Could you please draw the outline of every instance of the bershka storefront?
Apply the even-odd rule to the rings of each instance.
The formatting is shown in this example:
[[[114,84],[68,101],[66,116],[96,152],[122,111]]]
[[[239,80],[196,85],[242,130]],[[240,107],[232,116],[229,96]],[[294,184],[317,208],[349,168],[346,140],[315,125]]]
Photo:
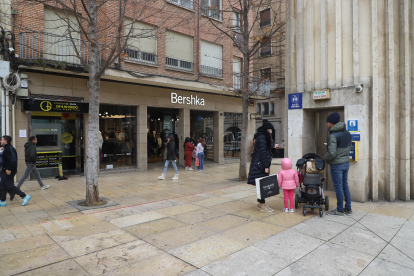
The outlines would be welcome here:
[[[123,82],[116,80],[109,81],[102,79],[101,84],[99,115],[99,129],[101,137],[96,142],[99,146],[97,170],[109,172],[119,170],[147,170],[149,166],[162,166],[165,158],[165,144],[167,135],[174,135],[179,152],[179,165],[184,166],[184,151],[183,144],[186,137],[191,137],[196,141],[202,137],[206,144],[205,158],[216,163],[224,163],[227,158],[239,158],[240,143],[242,132],[239,118],[242,112],[242,100],[232,92],[226,92],[221,88],[202,83],[181,82],[173,88]],[[30,80],[28,89],[37,93],[25,99],[18,99],[16,103],[16,118],[16,139],[15,144],[20,158],[17,177],[18,180],[24,173],[24,146],[29,136],[34,135],[38,138],[37,151],[42,154],[42,163],[38,165],[43,177],[54,177],[59,174],[54,160],[60,157],[65,175],[84,173],[84,150],[88,137],[88,107],[89,98],[87,78],[52,75],[35,72],[28,72]],[[249,142],[253,139],[255,125],[252,120],[247,133]],[[254,113],[254,106],[249,106],[249,112]],[[26,131],[23,135],[19,135],[21,131]],[[252,144],[248,143],[248,152]]]
[[[38,140],[37,146],[38,160],[36,165],[42,177],[53,177],[59,175],[59,166],[61,165],[64,175],[83,174],[84,140],[84,114],[88,113],[89,108],[89,104],[84,102],[80,102],[46,99],[32,99],[22,99],[22,110],[29,114],[31,125],[30,134],[24,136],[36,136]]]

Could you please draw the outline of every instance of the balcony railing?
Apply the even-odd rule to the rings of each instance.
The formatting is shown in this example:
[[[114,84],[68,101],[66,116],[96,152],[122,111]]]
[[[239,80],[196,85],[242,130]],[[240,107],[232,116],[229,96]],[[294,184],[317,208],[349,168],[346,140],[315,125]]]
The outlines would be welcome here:
[[[175,4],[183,7],[189,9],[193,9],[193,0],[167,0],[167,2]]]
[[[201,5],[200,8],[201,11],[203,15],[216,19],[221,21],[222,19],[222,11],[216,8],[213,8],[206,6]]]
[[[125,49],[124,52],[127,56],[126,55],[125,60],[137,61],[138,62],[150,64],[155,65],[157,64],[157,55],[152,53],[149,53],[131,49]]]
[[[262,94],[270,94],[270,80],[268,79],[262,81],[261,78],[253,78],[253,82],[250,84],[252,84],[253,92],[254,92]]]
[[[194,66],[193,62],[185,61],[172,58],[166,57],[166,67],[169,68],[178,69],[188,71],[193,71],[193,66]]]
[[[64,36],[43,32],[22,32],[20,35],[20,59],[43,59],[74,64],[81,64],[81,63],[79,58],[85,60],[88,64],[90,47],[90,42],[75,38],[71,40],[69,36]],[[75,49],[79,52],[79,57],[77,55]],[[100,54],[100,60],[101,58],[101,52]]]
[[[216,77],[222,78],[223,76],[223,70],[219,68],[212,67],[203,65],[201,65],[201,74],[204,75]]]
[[[233,74],[233,88],[236,89],[240,90],[242,87],[242,78],[240,73],[237,73]]]

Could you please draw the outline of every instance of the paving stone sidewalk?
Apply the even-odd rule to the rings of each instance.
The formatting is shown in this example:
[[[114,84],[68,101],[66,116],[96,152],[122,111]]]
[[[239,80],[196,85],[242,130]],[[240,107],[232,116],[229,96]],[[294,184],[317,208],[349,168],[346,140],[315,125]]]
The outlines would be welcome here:
[[[99,178],[101,196],[121,204],[117,206],[80,212],[66,202],[85,198],[85,177],[72,177],[67,181],[45,180],[45,184],[51,185],[49,189],[41,191],[37,183],[32,181],[25,183],[22,189],[33,197],[27,206],[22,207],[18,199],[12,202],[7,201],[8,206],[0,208],[0,275],[187,275],[192,276],[217,275],[414,275],[414,202],[381,202],[353,203],[354,215],[341,218],[329,216],[318,217],[316,212],[309,211],[305,218],[300,212],[282,213],[283,199],[281,195],[268,199],[268,205],[276,211],[272,213],[259,212],[256,207],[255,187],[232,180],[238,175],[238,164],[217,165],[208,163],[203,173],[180,170],[180,180],[172,181],[173,172],[170,168],[167,180],[162,181],[157,179],[162,167],[143,172],[133,172],[106,175]],[[334,192],[329,192],[331,206],[336,206]],[[276,174],[280,168],[272,165],[271,172]]]

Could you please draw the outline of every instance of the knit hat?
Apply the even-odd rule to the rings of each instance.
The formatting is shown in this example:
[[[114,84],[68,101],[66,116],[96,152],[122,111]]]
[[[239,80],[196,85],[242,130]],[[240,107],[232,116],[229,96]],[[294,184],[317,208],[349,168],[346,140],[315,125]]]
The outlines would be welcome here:
[[[327,117],[326,122],[328,122],[332,124],[337,124],[340,120],[340,114],[337,112],[333,112],[335,113],[332,113]]]
[[[266,129],[274,129],[274,127],[270,122],[269,123],[267,119],[263,119],[263,123],[262,127],[264,127]]]

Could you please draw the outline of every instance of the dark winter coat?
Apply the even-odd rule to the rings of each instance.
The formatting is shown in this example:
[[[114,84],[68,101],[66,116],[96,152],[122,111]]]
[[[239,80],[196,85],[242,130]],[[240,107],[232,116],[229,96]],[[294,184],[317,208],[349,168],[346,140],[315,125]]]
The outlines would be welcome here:
[[[4,145],[3,158],[2,171],[9,170],[14,174],[17,172],[17,153],[14,147],[9,144]]]
[[[166,145],[167,149],[167,160],[174,161],[176,160],[175,147],[175,142],[171,141],[166,143],[168,144]]]
[[[35,144],[31,142],[28,142],[24,144],[25,150],[25,161],[28,162],[36,163],[37,159],[37,155],[36,146]]]
[[[271,163],[272,159],[271,150],[272,142],[270,134],[265,128],[260,127],[255,135],[255,143],[251,161],[249,174],[247,183],[250,184],[255,185],[255,179],[258,178],[264,177],[269,174],[265,172],[265,168],[270,168]]]

